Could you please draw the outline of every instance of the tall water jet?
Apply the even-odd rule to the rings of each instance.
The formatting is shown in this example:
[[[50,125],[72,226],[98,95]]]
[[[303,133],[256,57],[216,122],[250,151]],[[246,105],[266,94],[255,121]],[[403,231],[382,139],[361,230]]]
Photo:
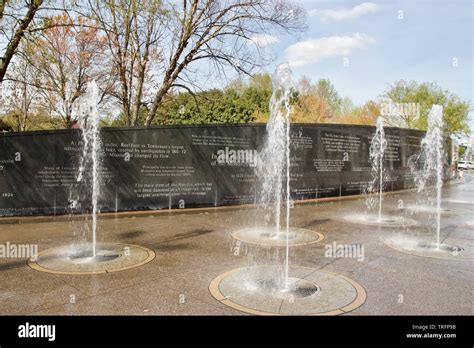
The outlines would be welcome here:
[[[256,193],[256,202],[260,207],[256,210],[257,226],[236,231],[231,235],[236,239],[245,243],[268,247],[275,247],[278,257],[278,264],[266,264],[237,269],[218,276],[210,283],[209,292],[217,299],[223,299],[222,303],[237,309],[255,314],[337,314],[342,307],[346,311],[355,308],[361,304],[365,295],[363,288],[351,280],[325,271],[290,265],[290,246],[316,243],[324,238],[319,232],[290,227],[291,194],[290,189],[290,144],[290,120],[292,91],[291,71],[288,65],[279,65],[272,79],[273,91],[270,103],[270,117],[266,128],[267,132],[263,147],[258,153],[256,173],[257,178]],[[278,247],[283,247],[284,259],[280,258]],[[332,289],[337,287],[338,291],[322,291],[323,288]],[[257,221],[263,214],[263,221]]]
[[[285,196],[285,253],[285,287],[288,287],[289,247],[290,200],[290,114],[291,110],[290,103],[292,81],[291,78],[291,70],[287,64],[283,64],[278,66],[272,79],[273,90],[270,102],[270,116],[267,126],[267,138],[264,146],[259,154],[260,156],[257,165],[258,177],[263,179],[262,186],[261,202],[266,208],[266,215],[267,223],[273,219],[275,236],[279,237],[281,230],[282,200],[284,194]],[[285,186],[283,189],[283,181],[285,181]]]
[[[288,249],[291,241],[303,244],[313,240],[319,240],[320,236],[314,235],[309,231],[290,228],[290,207],[291,203],[290,180],[290,115],[291,111],[290,102],[292,94],[294,90],[291,75],[291,70],[288,64],[282,64],[277,67],[272,77],[272,84],[273,90],[269,105],[270,115],[266,127],[266,136],[262,147],[256,157],[255,203],[260,207],[254,219],[255,223],[252,227],[241,229],[233,234],[234,238],[248,243],[271,246],[284,246]]]
[[[256,224],[250,228],[241,229],[232,234],[235,239],[251,244],[284,248],[281,274],[269,281],[264,281],[265,285],[276,291],[291,291],[298,286],[289,282],[290,256],[290,246],[310,244],[318,242],[324,238],[319,232],[304,229],[290,227],[291,193],[290,187],[291,149],[290,123],[291,105],[291,99],[295,89],[293,85],[289,64],[281,64],[276,69],[272,77],[272,94],[269,105],[270,115],[266,127],[266,135],[264,143],[257,156],[256,167],[256,202],[260,208],[256,220]]]
[[[378,188],[378,217],[379,221],[382,221],[383,188],[384,178],[384,169],[383,164],[385,151],[387,147],[387,142],[385,138],[384,124],[384,120],[382,117],[378,117],[376,123],[376,131],[374,136],[372,139],[369,154],[370,161],[372,166],[372,172],[374,176],[374,180],[372,181],[370,191],[375,192]]]
[[[275,255],[282,256],[282,273],[270,282],[278,289],[287,289],[289,286],[290,246],[309,244],[318,242],[324,238],[321,234],[315,231],[290,227],[291,193],[290,186],[291,148],[290,126],[291,100],[294,89],[291,76],[291,69],[286,63],[278,66],[272,78],[272,84],[273,90],[269,105],[270,114],[266,129],[266,136],[262,147],[257,155],[255,172],[256,178],[256,202],[259,208],[254,213],[253,226],[246,228],[240,229],[232,234],[235,239],[250,244],[255,244],[267,247],[282,247],[283,253],[277,248]]]
[[[236,230],[232,235],[236,240],[251,244],[273,247],[285,247],[285,279],[287,278],[289,263],[289,247],[295,245],[304,245],[318,242],[324,238],[319,232],[303,229],[290,227],[290,208],[291,202],[290,179],[290,142],[290,127],[291,99],[294,88],[291,76],[291,70],[288,64],[282,64],[277,67],[272,77],[272,94],[269,105],[270,115],[266,127],[266,136],[263,146],[257,154],[256,162],[255,201],[260,209],[256,211],[258,215],[254,216],[253,226]]]
[[[98,103],[99,99],[98,87],[94,80],[88,84],[86,93],[78,110],[78,121],[81,131],[83,145],[77,178],[77,182],[86,183],[91,189],[90,201],[91,207],[92,231],[92,257],[96,258],[97,229],[98,198],[100,194],[100,177],[99,173],[101,140],[100,141]]]
[[[65,274],[105,274],[137,267],[153,260],[155,254],[153,250],[135,245],[115,243],[97,243],[97,230],[98,200],[100,196],[102,150],[99,124],[100,120],[98,110],[99,92],[97,84],[93,81],[88,84],[85,95],[81,97],[79,107],[75,110],[82,138],[82,151],[79,161],[79,166],[76,179],[78,188],[74,198],[70,197],[71,206],[80,204],[81,210],[85,207],[91,211],[91,225],[85,224],[84,231],[90,231],[92,235],[92,243],[76,243],[46,250],[40,254],[37,260],[29,260],[30,267],[42,272]]]
[[[469,258],[470,250],[456,245],[446,243],[440,239],[441,225],[441,215],[443,211],[441,207],[442,190],[443,186],[444,156],[444,152],[443,148],[444,142],[442,129],[443,125],[443,111],[442,106],[434,104],[428,115],[428,128],[426,133],[420,144],[420,152],[410,158],[409,164],[416,188],[417,204],[410,208],[416,211],[434,213],[434,226],[436,241],[432,242],[428,241],[424,238],[409,236],[396,236],[388,239],[384,242],[389,246],[397,250],[420,256],[452,259]]]
[[[290,139],[290,123],[289,119],[290,111],[291,75],[290,68],[286,65],[279,65],[272,79],[273,91],[270,102],[270,117],[266,127],[267,133],[267,137],[264,146],[258,154],[257,169],[257,175],[261,186],[259,203],[265,208],[265,226],[270,228],[270,233],[277,236],[281,233],[281,223],[283,195],[286,191],[286,220],[289,221],[289,185],[289,165],[290,151],[289,147]],[[285,179],[285,187],[283,182]]]
[[[399,227],[403,227],[417,224],[415,220],[409,219],[402,216],[389,216],[383,214],[383,203],[384,183],[386,180],[386,171],[384,167],[385,156],[388,145],[385,133],[384,124],[384,117],[377,117],[375,132],[370,142],[369,155],[369,160],[371,171],[372,180],[368,183],[367,187],[364,191],[368,195],[365,201],[366,207],[366,212],[362,214],[349,214],[344,217],[347,221],[355,223],[378,226]],[[378,213],[373,213],[376,207]]]

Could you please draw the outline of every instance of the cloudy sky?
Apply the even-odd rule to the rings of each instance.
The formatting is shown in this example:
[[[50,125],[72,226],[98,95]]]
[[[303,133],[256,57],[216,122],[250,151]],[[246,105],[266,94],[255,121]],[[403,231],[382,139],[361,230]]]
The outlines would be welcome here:
[[[362,1],[332,0],[296,0],[308,13],[308,30],[297,37],[282,37],[263,35],[255,39],[267,46],[276,56],[275,64],[286,61],[290,62],[296,79],[304,74],[312,79],[329,78],[342,96],[348,96],[357,104],[376,98],[393,82],[400,79],[423,81],[435,81],[444,88],[451,90],[465,100],[473,101],[473,2],[469,0],[391,0],[366,2]],[[267,68],[269,72],[274,69],[274,65]]]

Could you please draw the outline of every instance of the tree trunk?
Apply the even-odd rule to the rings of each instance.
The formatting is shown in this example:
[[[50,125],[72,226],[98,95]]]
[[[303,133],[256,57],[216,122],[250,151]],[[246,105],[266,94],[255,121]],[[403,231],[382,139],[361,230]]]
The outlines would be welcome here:
[[[0,83],[3,82],[7,69],[10,63],[12,58],[25,34],[26,30],[34,18],[36,13],[42,4],[44,0],[31,0],[28,10],[24,18],[20,22],[20,27],[16,31],[14,35],[8,44],[5,53],[4,57],[0,58]]]
[[[156,112],[164,97],[170,88],[171,88],[172,82],[168,80],[165,84],[163,84],[159,91],[156,95],[152,105],[147,115],[145,123],[146,126],[149,126],[153,120],[156,114]]]
[[[140,71],[138,79],[139,79],[137,88],[137,92],[136,97],[134,103],[134,114],[132,120],[132,125],[135,126],[138,124],[142,97],[145,75],[146,66],[141,65],[143,66],[140,67]]]

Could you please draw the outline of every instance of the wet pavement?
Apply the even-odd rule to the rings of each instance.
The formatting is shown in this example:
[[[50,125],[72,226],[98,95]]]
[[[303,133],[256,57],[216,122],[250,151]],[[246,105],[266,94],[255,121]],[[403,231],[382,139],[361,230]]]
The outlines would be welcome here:
[[[281,264],[284,258],[284,247],[249,244],[232,239],[232,233],[243,228],[250,228],[256,209],[252,207],[238,207],[165,212],[142,212],[134,214],[111,214],[100,216],[98,230],[98,241],[142,246],[153,250],[156,256],[153,260],[136,268],[106,274],[58,274],[41,272],[28,266],[26,258],[0,257],[0,314],[57,314],[62,315],[89,314],[188,315],[242,315],[246,314],[217,301],[209,292],[209,283],[220,274],[251,265]],[[364,211],[366,206],[363,199],[296,204],[291,211],[291,227],[320,232],[325,238],[317,243],[295,246],[290,249],[290,265],[336,273],[353,280],[364,288],[367,296],[363,305],[343,315],[455,314],[473,315],[474,259],[467,253],[474,244],[474,175],[466,175],[464,182],[451,182],[443,188],[443,211],[441,221],[441,242],[466,247],[466,253],[448,258],[426,257],[396,250],[386,245],[385,240],[398,236],[412,236],[430,243],[435,241],[432,211],[408,209],[416,202],[418,195],[414,191],[391,192],[384,196],[384,215],[414,219],[418,224],[407,226],[368,226],[346,220],[346,216]],[[82,216],[71,219],[65,216],[53,218],[0,219],[0,243],[37,245],[39,252],[70,244],[82,236],[81,227],[84,223]],[[362,253],[353,254],[343,253],[356,245]],[[342,250],[342,254],[330,251]]]

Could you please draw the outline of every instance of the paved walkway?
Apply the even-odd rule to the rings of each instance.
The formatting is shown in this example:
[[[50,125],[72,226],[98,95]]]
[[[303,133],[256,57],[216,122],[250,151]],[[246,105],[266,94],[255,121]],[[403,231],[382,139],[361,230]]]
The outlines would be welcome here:
[[[39,272],[27,266],[26,259],[0,258],[0,314],[61,314],[216,315],[242,315],[243,313],[219,303],[209,293],[208,286],[215,277],[225,272],[254,263],[263,264],[274,264],[282,261],[282,249],[266,248],[236,242],[231,235],[238,228],[249,227],[258,209],[235,209],[226,210],[213,209],[171,214],[141,214],[99,219],[99,241],[137,244],[154,250],[157,258],[142,266],[120,272],[92,275],[62,275]],[[395,216],[402,214],[418,221],[419,225],[407,229],[394,227],[386,228],[353,224],[345,220],[344,216],[365,209],[364,201],[360,200],[297,205],[292,211],[292,226],[317,231],[324,235],[325,239],[317,243],[291,248],[290,261],[292,265],[320,269],[344,275],[361,284],[366,290],[367,298],[364,304],[346,315],[389,314],[473,314],[472,284],[474,283],[473,259],[451,260],[422,257],[393,250],[384,244],[383,239],[401,233],[434,240],[434,233],[430,226],[429,214],[422,212],[412,213],[398,210],[401,199],[406,206],[415,202],[416,194],[403,193],[385,196],[384,212]],[[37,244],[40,252],[49,248],[69,244],[82,235],[83,221],[68,221],[59,218],[41,222],[25,219],[15,223],[0,222],[0,243]],[[464,184],[450,185],[444,189],[444,206],[448,211],[442,215],[441,239],[461,246],[474,243],[474,179],[467,174]],[[364,246],[363,258],[329,257],[325,256],[326,246],[335,245],[360,244]]]

